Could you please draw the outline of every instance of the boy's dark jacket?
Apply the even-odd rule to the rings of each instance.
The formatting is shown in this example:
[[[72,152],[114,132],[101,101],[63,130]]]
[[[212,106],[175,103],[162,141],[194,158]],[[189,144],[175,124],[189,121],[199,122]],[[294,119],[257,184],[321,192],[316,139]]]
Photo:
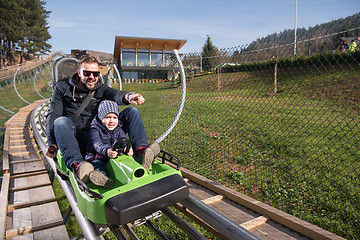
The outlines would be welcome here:
[[[113,130],[111,131],[103,124],[100,119],[96,116],[91,123],[91,126],[89,131],[90,135],[89,143],[87,151],[85,158],[86,161],[91,161],[96,159],[101,160],[107,162],[109,158],[106,153],[107,149],[112,147],[115,142],[120,138],[127,138],[127,136],[119,125]],[[125,143],[121,146],[121,147],[125,147]]]
[[[46,130],[48,141],[48,145],[56,144],[53,129],[53,124],[56,118],[63,116],[71,118],[89,93],[89,90],[77,87],[76,82],[80,81],[77,72],[73,77],[68,80],[59,82],[55,85],[50,102],[50,106],[46,121]],[[111,100],[115,102],[119,105],[128,105],[122,100],[127,92],[123,91],[119,91],[109,87],[99,81],[94,90],[95,92],[94,96],[81,114],[76,123],[77,128],[82,129],[89,129],[92,119],[96,116],[98,107],[101,101],[106,100]]]

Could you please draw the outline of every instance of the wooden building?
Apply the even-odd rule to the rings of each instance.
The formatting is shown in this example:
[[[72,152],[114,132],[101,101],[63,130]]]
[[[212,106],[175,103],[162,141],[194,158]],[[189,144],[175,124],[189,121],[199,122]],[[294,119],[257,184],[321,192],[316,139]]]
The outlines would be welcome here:
[[[174,49],[178,50],[188,41],[179,39],[142,38],[138,37],[115,36],[114,52],[113,56],[121,75],[122,79],[171,79],[177,67],[173,66],[174,61],[171,61],[171,57]]]

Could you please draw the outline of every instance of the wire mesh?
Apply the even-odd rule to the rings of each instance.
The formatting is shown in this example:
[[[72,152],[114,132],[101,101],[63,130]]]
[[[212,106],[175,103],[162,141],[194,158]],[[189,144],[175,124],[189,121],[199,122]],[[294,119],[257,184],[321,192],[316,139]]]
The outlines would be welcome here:
[[[53,62],[52,60],[57,54],[51,54],[41,60],[36,60],[20,65],[0,70],[0,90],[1,94],[0,101],[0,106],[2,113],[0,117],[0,123],[3,124],[15,113],[21,108],[25,106],[30,102],[34,102],[35,100],[39,100],[45,97],[50,97],[52,88],[48,83],[51,82],[51,69]],[[39,95],[41,91],[42,95]]]
[[[202,52],[181,54],[187,78],[186,102],[181,116],[175,128],[161,143],[162,149],[175,155],[181,160],[182,166],[213,180],[348,239],[358,239],[360,235],[360,196],[360,132],[359,128],[360,74],[360,13],[351,17],[334,21],[330,24],[323,24],[307,29],[297,29],[296,45],[294,45],[294,30],[288,30],[261,38],[247,45],[222,49],[204,48]],[[181,96],[181,90],[175,56],[169,58],[173,64],[173,75],[166,79],[122,79],[122,90],[140,92],[146,98],[146,104],[137,106],[141,112],[149,140],[154,140],[162,134],[172,122],[176,114]],[[357,47],[350,49],[353,39]],[[118,82],[112,86],[119,89]],[[5,81],[2,88],[9,84]],[[46,79],[51,75],[45,74]]]
[[[360,196],[360,132],[359,128],[360,74],[360,52],[358,47],[351,51],[344,42],[360,44],[360,16],[356,15],[349,20],[335,21],[329,25],[321,25],[307,29],[298,29],[296,51],[294,51],[294,29],[259,39],[248,45],[222,49],[205,49],[200,53],[189,53],[181,55],[187,77],[187,97],[183,113],[175,129],[162,143],[161,147],[179,157],[184,167],[236,190],[348,239],[357,239],[360,235]],[[158,83],[151,91],[159,91],[158,97],[150,96],[141,112],[150,138],[155,139],[168,124],[179,100],[181,89]],[[148,89],[140,89],[146,97]]]

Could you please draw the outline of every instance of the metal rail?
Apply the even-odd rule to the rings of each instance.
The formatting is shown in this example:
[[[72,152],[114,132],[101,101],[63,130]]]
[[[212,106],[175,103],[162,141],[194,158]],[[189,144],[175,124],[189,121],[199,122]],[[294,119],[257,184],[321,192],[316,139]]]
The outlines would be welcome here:
[[[182,62],[179,55],[178,50],[173,50],[173,51],[176,57],[177,62],[178,62],[181,79],[181,86],[182,90],[181,95],[180,102],[176,116],[174,117],[173,121],[166,131],[157,139],[155,141],[159,143],[170,133],[175,126],[180,117],[184,106],[186,94],[186,80],[185,73]]]
[[[33,78],[33,82],[34,88],[38,95],[43,99],[45,99],[45,97],[41,95],[37,89],[35,81],[36,81],[36,78],[39,72],[40,71],[36,71],[36,72]]]
[[[189,197],[181,202],[185,207],[189,209],[195,214],[215,229],[222,235],[226,237],[226,239],[233,240],[237,240],[241,239],[246,240],[258,240],[259,238],[245,229],[235,223],[226,217],[207,205],[191,195]]]
[[[101,235],[99,234],[95,224],[88,220],[84,216],[80,211],[78,207],[76,202],[76,198],[74,193],[69,182],[62,179],[56,172],[56,167],[55,163],[52,158],[48,158],[44,153],[44,159],[48,164],[51,168],[50,170],[54,173],[58,180],[68,200],[73,212],[86,239],[93,240],[102,239]],[[41,122],[36,123],[36,115],[39,114],[38,109],[41,109],[43,103],[37,106],[33,111],[31,115],[31,124],[33,129],[33,133],[42,152],[45,153],[47,148],[47,145],[45,139],[40,132],[41,127],[40,126]]]
[[[21,96],[18,92],[16,86],[16,76],[19,71],[20,71],[20,66],[15,73],[14,75],[13,82],[14,89],[19,98],[23,101],[29,105],[32,104],[26,100],[22,97]]]

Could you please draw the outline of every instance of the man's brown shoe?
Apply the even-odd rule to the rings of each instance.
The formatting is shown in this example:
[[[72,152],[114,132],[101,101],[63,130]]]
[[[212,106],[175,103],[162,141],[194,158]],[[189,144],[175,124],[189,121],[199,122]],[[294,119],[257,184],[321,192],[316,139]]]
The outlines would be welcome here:
[[[143,161],[142,166],[145,168],[146,172],[149,172],[150,167],[154,159],[160,152],[160,145],[156,142],[152,142],[145,148],[143,153],[141,157],[143,158]]]

